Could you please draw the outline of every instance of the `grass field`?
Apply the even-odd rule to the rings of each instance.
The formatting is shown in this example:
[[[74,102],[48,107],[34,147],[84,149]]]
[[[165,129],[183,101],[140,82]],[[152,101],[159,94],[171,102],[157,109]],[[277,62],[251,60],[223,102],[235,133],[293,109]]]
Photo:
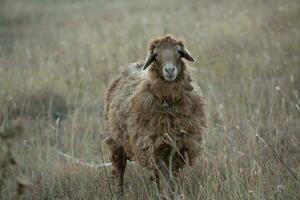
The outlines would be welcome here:
[[[102,116],[105,90],[120,70],[122,65],[144,59],[148,42],[151,38],[169,33],[184,39],[187,46],[197,61],[194,65],[194,77],[204,90],[209,116],[209,127],[204,137],[202,154],[195,166],[183,172],[178,187],[183,199],[236,200],[252,199],[257,200],[300,200],[300,2],[296,0],[275,0],[271,1],[253,0],[156,0],[146,1],[91,0],[87,1],[73,0],[0,0],[0,124],[4,125],[15,117],[22,115],[25,122],[25,135],[14,141],[13,152],[19,164],[18,168],[14,169],[11,178],[6,181],[0,195],[0,199],[5,200],[15,198],[15,177],[26,176],[31,183],[24,197],[26,199],[50,200],[55,199],[114,199],[115,195],[111,189],[113,182],[107,177],[106,170],[83,166],[66,159],[56,152],[61,151],[86,163],[101,163],[108,160],[107,151],[103,143],[106,134],[102,132],[103,120]],[[125,199],[158,199],[157,191],[149,178],[148,172],[132,164],[128,167],[125,177]]]

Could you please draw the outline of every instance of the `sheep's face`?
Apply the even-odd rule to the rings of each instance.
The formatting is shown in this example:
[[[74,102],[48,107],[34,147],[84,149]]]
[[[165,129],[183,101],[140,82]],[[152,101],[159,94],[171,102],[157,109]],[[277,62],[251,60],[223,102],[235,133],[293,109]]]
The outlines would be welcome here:
[[[164,48],[158,48],[154,49],[154,54],[156,54],[155,59],[155,61],[157,65],[159,75],[165,79],[165,80],[170,82],[176,80],[177,76],[181,73],[181,58],[180,51],[178,46],[172,46],[174,47]]]
[[[177,41],[173,36],[167,35],[167,36],[154,40],[151,44],[150,48],[150,52],[148,56],[144,65],[143,69],[146,69],[152,62],[156,62],[155,63],[156,70],[160,77],[169,82],[175,81],[178,76],[182,71],[182,57],[194,63],[194,59],[186,49],[181,41]]]

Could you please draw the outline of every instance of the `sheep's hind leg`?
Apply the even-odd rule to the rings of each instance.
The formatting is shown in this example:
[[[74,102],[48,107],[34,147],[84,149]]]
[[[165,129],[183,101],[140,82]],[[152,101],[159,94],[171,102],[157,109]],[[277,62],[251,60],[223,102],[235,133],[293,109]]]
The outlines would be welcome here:
[[[118,197],[121,198],[123,197],[124,193],[124,177],[126,165],[126,154],[123,148],[124,147],[119,147],[112,152],[112,160],[111,158],[112,163],[113,171],[112,171],[116,178],[116,182]]]

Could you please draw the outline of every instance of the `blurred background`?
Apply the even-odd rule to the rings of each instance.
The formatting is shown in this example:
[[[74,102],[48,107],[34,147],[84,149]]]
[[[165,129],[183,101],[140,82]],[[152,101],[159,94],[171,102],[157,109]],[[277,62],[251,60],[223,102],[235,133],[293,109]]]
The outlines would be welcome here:
[[[115,193],[111,190],[112,182],[107,176],[106,170],[80,165],[66,159],[57,153],[61,151],[86,163],[100,163],[108,161],[107,151],[102,143],[107,134],[102,131],[103,120],[102,113],[106,89],[125,64],[145,59],[148,42],[151,38],[169,33],[184,40],[187,47],[198,62],[192,64],[194,78],[202,87],[207,103],[207,110],[209,114],[209,128],[204,137],[203,152],[196,166],[183,173],[179,187],[184,199],[282,199],[299,200],[300,196],[300,16],[300,2],[296,0],[275,0],[271,1],[253,0],[153,0],[149,1],[133,0],[84,0],[0,0],[0,125],[4,126],[19,116],[23,118],[25,125],[25,135],[14,140],[12,149],[19,165],[13,172],[12,178],[6,180],[0,195],[0,199],[11,199],[15,194],[14,177],[25,176],[30,180],[31,184],[23,198],[28,199],[112,199]],[[158,199],[157,193],[146,172],[131,165],[126,173],[126,199]]]

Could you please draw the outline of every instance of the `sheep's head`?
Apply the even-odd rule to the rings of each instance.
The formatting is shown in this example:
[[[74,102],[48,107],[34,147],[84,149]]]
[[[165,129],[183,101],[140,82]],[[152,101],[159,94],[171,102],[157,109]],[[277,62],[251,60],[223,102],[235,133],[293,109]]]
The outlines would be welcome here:
[[[189,61],[194,62],[194,59],[185,47],[184,48],[183,42],[176,39],[171,35],[166,35],[166,36],[155,39],[150,43],[149,52],[148,56],[143,67],[144,71],[151,63],[155,63],[156,69],[160,76],[164,78],[168,82],[174,81],[182,71],[182,57]]]

